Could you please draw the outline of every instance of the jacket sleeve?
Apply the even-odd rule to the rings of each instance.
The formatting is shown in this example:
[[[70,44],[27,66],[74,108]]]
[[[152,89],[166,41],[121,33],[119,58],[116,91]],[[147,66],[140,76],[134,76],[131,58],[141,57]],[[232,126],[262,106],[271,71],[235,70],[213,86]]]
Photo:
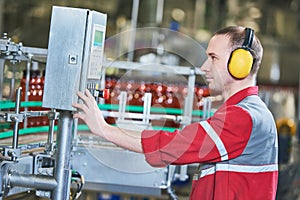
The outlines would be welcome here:
[[[237,106],[230,106],[219,110],[210,118],[206,120],[188,125],[183,129],[172,132],[149,130],[142,131],[142,145],[146,160],[151,165],[157,167],[163,167],[169,164],[180,164],[199,163],[218,162],[234,158],[240,155],[243,151],[250,137],[252,126],[252,120],[250,114],[242,108]]]

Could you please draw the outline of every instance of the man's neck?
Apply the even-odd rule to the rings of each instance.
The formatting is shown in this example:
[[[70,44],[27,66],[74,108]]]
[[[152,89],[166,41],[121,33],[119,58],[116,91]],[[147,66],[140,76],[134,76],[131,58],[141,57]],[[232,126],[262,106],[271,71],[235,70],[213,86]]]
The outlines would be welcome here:
[[[243,79],[245,80],[237,81],[233,82],[230,86],[226,87],[225,88],[225,89],[222,95],[224,99],[224,101],[225,101],[231,97],[231,96],[244,89],[252,86],[255,86],[255,81],[248,79]]]

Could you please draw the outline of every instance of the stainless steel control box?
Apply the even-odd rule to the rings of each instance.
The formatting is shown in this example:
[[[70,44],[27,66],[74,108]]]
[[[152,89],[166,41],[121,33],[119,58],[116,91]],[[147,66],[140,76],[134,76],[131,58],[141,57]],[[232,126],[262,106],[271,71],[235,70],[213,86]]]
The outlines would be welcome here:
[[[54,6],[52,12],[49,36],[44,88],[43,103],[42,107],[64,110],[75,110],[72,106],[72,102],[77,102],[78,98],[76,94],[77,91],[83,91],[87,88],[94,88],[98,89],[101,76],[106,26],[107,16],[108,15],[87,9]]]

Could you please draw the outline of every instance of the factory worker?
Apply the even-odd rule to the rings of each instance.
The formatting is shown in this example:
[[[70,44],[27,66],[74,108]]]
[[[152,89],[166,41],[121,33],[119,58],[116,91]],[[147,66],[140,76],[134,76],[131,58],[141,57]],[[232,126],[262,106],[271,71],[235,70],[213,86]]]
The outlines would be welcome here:
[[[79,111],[73,117],[81,119],[87,124],[91,132],[108,140],[123,148],[144,154],[147,162],[154,167],[163,167],[170,164],[179,165],[193,163],[200,163],[199,167],[194,175],[190,199],[195,200],[234,200],[238,199],[247,200],[275,200],[278,178],[278,169],[277,160],[278,148],[276,126],[271,113],[258,95],[258,88],[256,84],[256,78],[261,62],[263,54],[263,49],[259,40],[252,29],[238,26],[231,26],[217,31],[209,41],[207,49],[207,59],[201,68],[204,72],[211,95],[222,95],[224,102],[211,117],[206,120],[197,122],[187,125],[184,129],[171,132],[156,130],[131,131],[108,125],[101,113],[93,96],[87,90],[84,94],[79,92],[78,96],[83,100],[83,104],[73,104]]]

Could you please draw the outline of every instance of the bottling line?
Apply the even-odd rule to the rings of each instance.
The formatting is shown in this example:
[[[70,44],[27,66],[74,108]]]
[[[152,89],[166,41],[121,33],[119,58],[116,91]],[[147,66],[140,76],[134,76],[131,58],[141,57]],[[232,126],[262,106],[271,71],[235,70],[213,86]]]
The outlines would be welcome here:
[[[21,110],[21,99],[22,89],[17,87],[14,105],[14,111],[0,111],[0,118],[6,122],[13,124],[12,145],[1,146],[0,179],[0,200],[27,191],[34,191],[35,196],[57,200],[78,199],[83,190],[103,191],[158,196],[162,195],[162,190],[166,190],[172,199],[177,199],[176,195],[172,189],[172,180],[179,179],[183,181],[187,179],[187,166],[169,166],[165,168],[154,168],[147,164],[143,155],[128,151],[118,147],[109,142],[86,133],[82,134],[78,131],[82,125],[78,121],[73,119],[73,113],[77,111],[72,107],[72,103],[79,101],[76,92],[89,89],[97,101],[101,102],[108,95],[104,85],[106,67],[111,67],[129,70],[152,70],[148,68],[139,67],[139,63],[124,61],[108,61],[103,58],[107,15],[102,13],[85,9],[54,6],[52,12],[48,49],[25,47],[20,43],[15,45],[7,36],[0,39],[1,57],[0,70],[3,70],[5,60],[15,63],[25,61],[29,72],[31,67],[34,55],[47,57],[42,107],[47,110]],[[115,118],[118,127],[139,129],[152,128],[151,121],[160,119],[171,120],[179,122],[181,127],[192,122],[193,118],[193,101],[196,76],[201,75],[200,71],[192,67],[159,65],[159,67],[154,67],[156,72],[167,73],[171,71],[175,75],[183,75],[187,77],[187,92],[183,105],[183,111],[175,114],[171,114],[159,112],[155,113],[151,107],[152,93],[144,93],[142,110],[131,112],[126,104],[128,96],[124,90],[118,94],[119,103],[118,109],[110,109],[102,111],[105,116]],[[47,141],[37,144],[19,145],[19,135],[20,123],[31,117],[48,116],[49,122]],[[208,117],[211,111],[211,103],[208,97],[204,103],[200,119]],[[25,88],[25,95],[28,91],[29,74],[27,74],[27,84]],[[0,77],[0,86],[3,87],[3,77]]]

